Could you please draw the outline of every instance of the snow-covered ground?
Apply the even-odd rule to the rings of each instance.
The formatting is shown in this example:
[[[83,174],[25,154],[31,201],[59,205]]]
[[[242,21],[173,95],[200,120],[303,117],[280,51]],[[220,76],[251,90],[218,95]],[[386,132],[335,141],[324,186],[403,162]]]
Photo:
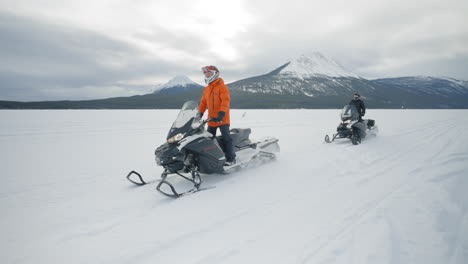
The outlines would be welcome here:
[[[175,200],[167,198],[154,191],[154,184],[135,188],[124,178],[130,170],[136,169],[149,179],[158,179],[162,169],[154,163],[154,149],[161,144],[178,112],[173,110],[0,111],[0,155],[1,171],[0,198],[0,263],[209,263],[347,263],[468,263],[468,110],[374,110],[370,109],[366,117],[375,118],[381,134],[354,147],[348,140],[327,145],[323,140],[324,135],[334,131],[339,121],[340,110],[232,110],[233,127],[252,127],[251,138],[274,136],[280,139],[281,152],[276,162],[228,175],[206,175],[205,184],[216,188]]]

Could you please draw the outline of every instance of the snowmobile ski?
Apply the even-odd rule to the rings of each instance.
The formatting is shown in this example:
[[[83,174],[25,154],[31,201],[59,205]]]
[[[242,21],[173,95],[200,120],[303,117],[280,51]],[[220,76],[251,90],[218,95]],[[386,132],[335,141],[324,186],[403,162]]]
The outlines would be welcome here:
[[[144,181],[140,173],[136,172],[137,171],[132,170],[127,176],[126,178],[131,182],[136,185],[140,186],[148,184],[146,181]],[[132,179],[132,175],[136,175],[137,178],[135,179],[136,180]]]
[[[158,179],[144,180],[141,174],[135,171],[131,171],[127,176],[127,180],[128,180],[137,186],[149,185],[150,184],[156,183],[160,181],[160,179]],[[136,176],[131,176],[134,175]]]
[[[177,192],[172,184],[166,180],[167,176],[162,179],[147,181],[144,180],[140,173],[135,171],[131,171],[126,177],[129,181],[138,186],[142,186],[158,182],[158,185],[156,186],[156,190],[168,197],[175,198],[179,198],[186,195],[191,194],[209,189],[215,188],[217,186],[200,187],[202,181],[195,183],[195,181],[187,177],[180,174],[178,175],[194,183],[194,188],[184,192],[180,193]],[[169,193],[161,190],[161,186],[164,186],[165,183],[170,188],[171,192]]]
[[[156,187],[156,190],[163,194],[164,195],[171,198],[179,198],[186,195],[191,194],[208,189],[215,188],[215,186],[207,187],[203,187],[202,189],[201,185],[202,181],[200,175],[197,171],[192,171],[191,175],[193,176],[190,178],[181,174],[177,172],[173,173],[169,173],[166,169],[161,175],[161,179],[159,183]],[[173,184],[168,181],[167,182],[167,177],[171,174],[176,174],[186,180],[194,184],[193,188],[187,191],[183,192],[177,192],[174,187]],[[160,188],[163,186],[168,186],[170,191],[170,192],[165,191]]]

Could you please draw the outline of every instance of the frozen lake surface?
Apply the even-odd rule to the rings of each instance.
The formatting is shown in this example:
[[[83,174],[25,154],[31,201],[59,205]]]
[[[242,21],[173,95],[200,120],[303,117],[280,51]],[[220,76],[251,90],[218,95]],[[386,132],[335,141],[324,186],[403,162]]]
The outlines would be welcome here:
[[[0,263],[214,263],[332,263],[355,264],[373,263],[468,263],[468,110],[370,110],[365,117],[375,119],[380,131],[379,135],[355,147],[347,140],[326,144],[323,137],[334,132],[339,121],[340,110],[231,110],[232,127],[252,127],[251,138],[278,137],[281,151],[276,162],[226,175],[204,175],[204,183],[216,188],[175,200],[164,197],[154,190],[155,184],[135,188],[124,177],[133,168],[149,179],[158,179],[163,169],[154,163],[154,149],[164,142],[169,128],[179,111],[173,110],[43,110],[0,111],[0,157],[2,181],[0,185]]]

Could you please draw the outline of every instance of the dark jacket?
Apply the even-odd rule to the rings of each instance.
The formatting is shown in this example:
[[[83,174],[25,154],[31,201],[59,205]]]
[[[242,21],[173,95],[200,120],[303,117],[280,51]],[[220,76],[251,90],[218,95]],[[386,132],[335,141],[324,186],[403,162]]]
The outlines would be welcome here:
[[[366,110],[366,109],[365,105],[363,101],[359,99],[355,100],[351,100],[349,103],[349,105],[354,105],[356,108],[360,116],[363,116],[365,114]]]

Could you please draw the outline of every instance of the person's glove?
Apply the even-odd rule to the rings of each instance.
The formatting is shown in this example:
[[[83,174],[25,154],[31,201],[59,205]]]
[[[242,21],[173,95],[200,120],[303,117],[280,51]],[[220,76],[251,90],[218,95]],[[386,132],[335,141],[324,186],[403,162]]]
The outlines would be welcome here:
[[[220,123],[223,122],[224,116],[225,116],[225,112],[221,111],[218,112],[218,117],[214,118],[211,119],[212,122]]]
[[[205,113],[199,112],[198,112],[195,117],[195,118],[199,120],[202,119],[202,118],[204,114]]]

